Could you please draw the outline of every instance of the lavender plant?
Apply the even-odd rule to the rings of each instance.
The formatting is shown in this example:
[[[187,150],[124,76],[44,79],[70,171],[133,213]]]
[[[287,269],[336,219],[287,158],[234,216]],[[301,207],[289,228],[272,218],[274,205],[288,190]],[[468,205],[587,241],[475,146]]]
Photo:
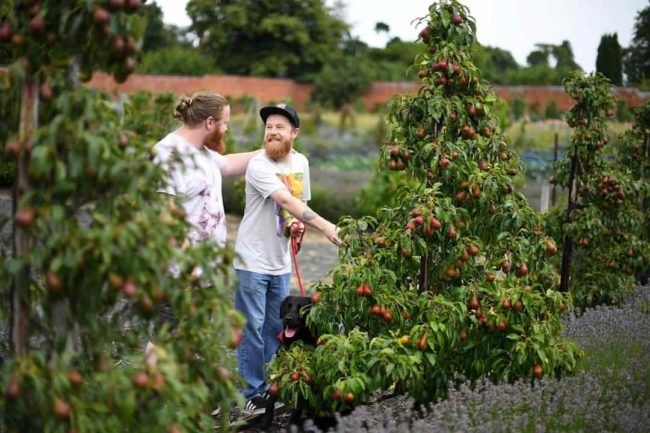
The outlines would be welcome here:
[[[532,383],[524,380],[511,383],[495,384],[487,378],[473,388],[466,384],[451,390],[447,399],[430,405],[421,412],[412,411],[412,400],[403,398],[358,408],[348,416],[340,419],[336,432],[412,433],[419,432],[574,432],[646,432],[650,420],[650,341],[647,337],[650,333],[650,285],[640,288],[619,307],[599,307],[586,310],[582,316],[567,315],[564,320],[564,336],[578,345],[585,353],[581,371],[574,376],[560,380],[547,378]]]

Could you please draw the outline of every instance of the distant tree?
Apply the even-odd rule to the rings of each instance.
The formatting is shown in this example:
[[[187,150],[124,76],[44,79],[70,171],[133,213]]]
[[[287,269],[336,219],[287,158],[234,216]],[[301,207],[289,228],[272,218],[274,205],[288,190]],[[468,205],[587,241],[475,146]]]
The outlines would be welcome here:
[[[529,66],[518,71],[507,71],[505,78],[510,84],[532,84],[536,85],[553,84],[561,84],[562,78],[568,74],[571,70],[580,68],[575,61],[572,48],[570,42],[566,40],[559,45],[538,43],[535,50],[530,53],[527,58],[527,62]],[[555,61],[555,65],[551,68],[550,60],[551,56]]]
[[[564,40],[561,45],[552,46],[551,51],[556,61],[555,69],[559,71],[562,70],[570,71],[568,70],[581,69],[574,59],[573,51],[570,43],[568,40]]]
[[[338,109],[350,104],[369,88],[373,79],[373,65],[369,61],[367,55],[367,45],[355,39],[349,39],[340,53],[331,57],[331,61],[325,65],[321,72],[315,78],[316,88],[312,95],[313,100],[327,107]]]
[[[562,113],[559,109],[555,100],[551,100],[546,106],[544,112],[544,118],[547,119],[559,119],[562,117]]]
[[[597,53],[596,64],[596,71],[601,73],[610,80],[613,84],[618,86],[622,85],[622,49],[618,42],[616,33],[612,34],[604,34],[601,38]]]
[[[528,65],[532,67],[540,65],[549,65],[549,59],[551,52],[551,44],[536,44],[537,49],[528,54],[527,61]]]
[[[525,113],[526,109],[526,105],[524,101],[521,97],[516,97],[511,101],[510,106],[510,112],[512,117],[515,121],[520,119]]]
[[[372,80],[393,80],[416,79],[417,70],[412,69],[405,73],[405,72],[412,63],[420,48],[418,43],[402,41],[399,37],[394,37],[386,44],[385,48],[368,48],[367,53],[369,60],[374,66],[372,69]]]
[[[141,62],[136,69],[138,73],[164,74],[198,76],[218,72],[218,69],[213,62],[194,48],[185,46],[175,45],[161,48],[154,51],[144,53],[142,57]]]
[[[546,64],[541,63],[535,66],[531,66],[517,70],[508,70],[503,80],[506,83],[514,85],[522,84],[535,85],[542,85],[561,84],[561,77],[555,69]]]
[[[224,72],[234,74],[285,77],[311,81],[315,76],[339,49],[340,43],[349,26],[333,14],[323,0],[269,0],[262,2],[255,0],[190,0],[187,5],[187,11],[192,23],[190,28],[199,38],[199,46],[203,53],[215,61]]]
[[[172,33],[167,30],[163,21],[163,16],[162,9],[155,3],[147,4],[143,8],[143,14],[147,20],[147,24],[142,43],[142,51],[150,51],[173,44],[175,42]]]
[[[504,79],[506,72],[519,70],[520,67],[510,52],[497,47],[484,46],[479,46],[477,50],[477,68],[483,72],[483,78],[491,82],[498,84],[505,84]]]
[[[390,27],[389,25],[385,23],[380,21],[375,24],[375,32],[378,33],[384,32],[385,33],[389,33],[390,29]]]
[[[532,67],[542,65],[550,66],[549,60],[550,60],[551,55],[555,61],[555,69],[559,70],[580,68],[574,60],[574,56],[570,41],[564,40],[560,45],[546,44],[540,43],[536,44],[536,50],[533,51],[528,55],[527,60],[528,65]]]
[[[635,22],[635,27],[634,36],[630,46],[625,50],[623,64],[628,84],[640,87],[645,90],[650,89],[650,6],[648,6],[638,13]]]

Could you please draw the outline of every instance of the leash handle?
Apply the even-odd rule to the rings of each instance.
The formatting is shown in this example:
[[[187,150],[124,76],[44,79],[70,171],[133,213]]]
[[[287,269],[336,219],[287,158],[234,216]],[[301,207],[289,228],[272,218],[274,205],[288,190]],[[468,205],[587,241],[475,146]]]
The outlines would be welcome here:
[[[306,228],[302,222],[298,220],[294,220],[291,224],[290,232],[292,251],[296,254],[299,252],[301,245],[302,240],[305,234]],[[295,226],[295,230],[299,230],[302,226],[302,230],[299,237],[294,235],[293,236],[294,230]]]
[[[300,249],[302,240],[306,230],[304,226],[300,236],[293,236],[293,227],[300,228],[298,227],[303,226],[302,222],[296,220],[291,223],[291,254],[294,267],[300,290],[301,296],[305,296],[305,293],[303,285],[298,262],[297,255]]]

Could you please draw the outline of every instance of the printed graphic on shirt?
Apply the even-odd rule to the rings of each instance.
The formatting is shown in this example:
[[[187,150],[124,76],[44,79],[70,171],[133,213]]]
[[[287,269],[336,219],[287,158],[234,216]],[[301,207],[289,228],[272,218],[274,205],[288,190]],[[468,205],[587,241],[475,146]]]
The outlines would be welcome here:
[[[216,234],[224,216],[218,206],[216,201],[211,199],[211,191],[206,185],[198,194],[203,203],[202,204],[200,213],[196,221],[196,230],[192,230],[188,237],[194,242],[198,242],[215,237]]]
[[[285,185],[293,196],[299,199],[303,200],[304,178],[304,173],[289,173],[291,174],[275,173],[278,177]],[[276,203],[275,208],[275,212],[278,218],[278,222],[276,234],[280,237],[283,236],[289,236],[290,226],[295,219],[291,214]]]

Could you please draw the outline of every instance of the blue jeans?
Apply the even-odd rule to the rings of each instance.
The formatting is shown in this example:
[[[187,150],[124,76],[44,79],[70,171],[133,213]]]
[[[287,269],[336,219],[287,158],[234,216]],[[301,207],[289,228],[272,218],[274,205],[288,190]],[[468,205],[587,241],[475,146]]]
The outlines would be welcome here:
[[[267,386],[265,380],[265,366],[271,359],[278,349],[280,342],[277,336],[282,329],[282,324],[280,318],[280,304],[289,295],[290,273],[279,275],[269,275],[236,269],[239,282],[235,297],[235,308],[243,314],[247,321],[243,333],[243,339],[238,348],[237,356],[240,374],[246,383],[246,388],[241,391],[246,400],[265,391]]]

